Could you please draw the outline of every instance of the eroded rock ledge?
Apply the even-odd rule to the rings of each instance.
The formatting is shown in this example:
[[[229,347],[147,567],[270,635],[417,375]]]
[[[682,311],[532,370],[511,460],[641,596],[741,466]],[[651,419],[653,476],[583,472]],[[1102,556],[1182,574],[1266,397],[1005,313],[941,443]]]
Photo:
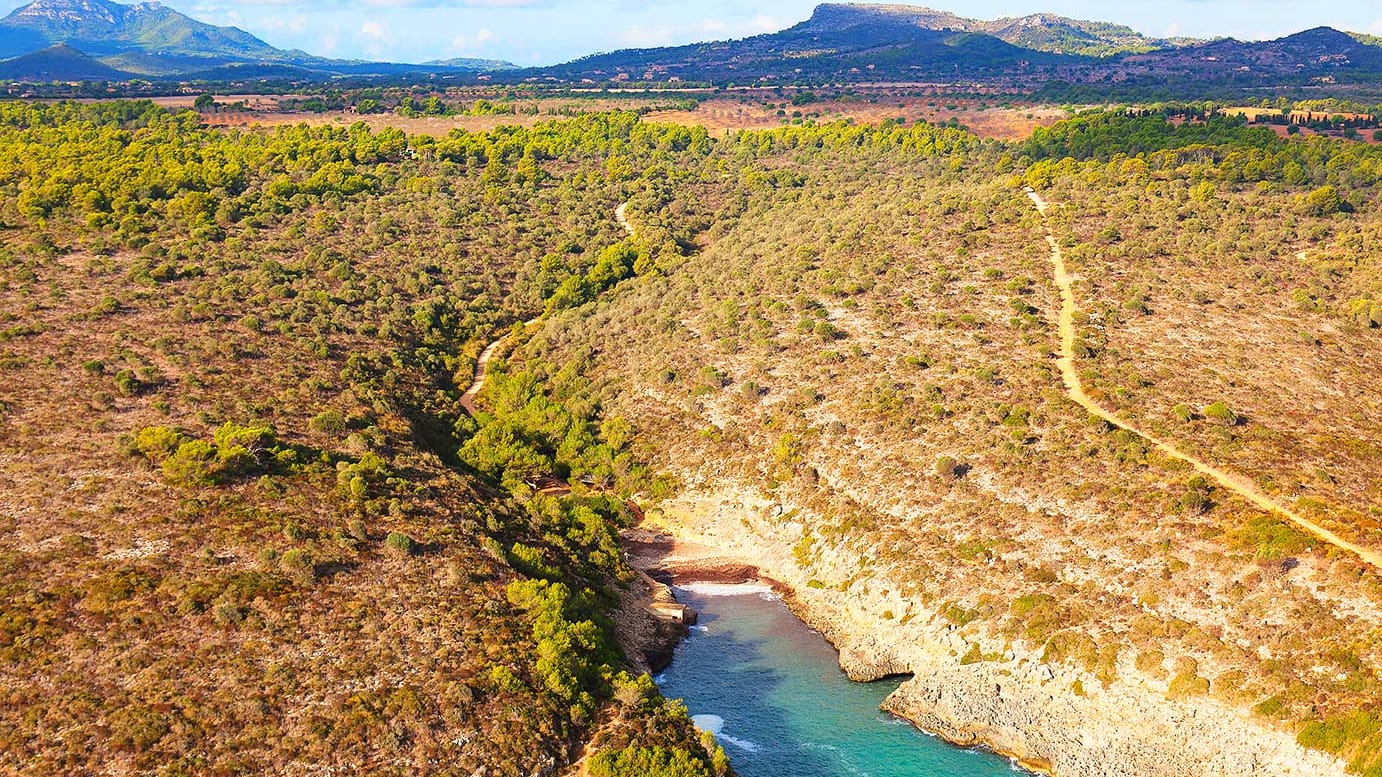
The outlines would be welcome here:
[[[650,536],[662,539],[635,548],[635,562],[654,570],[719,572],[721,580],[759,576],[781,581],[797,614],[839,649],[841,667],[851,679],[865,681],[900,675],[911,675],[884,703],[884,708],[955,744],[987,747],[1014,758],[1027,768],[1063,777],[1346,777],[1344,765],[1326,754],[1300,747],[1289,732],[1270,729],[1241,710],[1207,697],[1173,701],[1153,689],[1122,680],[1106,686],[1064,665],[1049,665],[1023,650],[1004,650],[1000,659],[963,663],[968,643],[941,619],[921,611],[902,621],[893,616],[903,602],[883,586],[843,591],[814,584],[792,559],[792,535],[760,522],[773,508],[740,491],[686,493],[649,518]],[[858,559],[839,558],[846,568]]]

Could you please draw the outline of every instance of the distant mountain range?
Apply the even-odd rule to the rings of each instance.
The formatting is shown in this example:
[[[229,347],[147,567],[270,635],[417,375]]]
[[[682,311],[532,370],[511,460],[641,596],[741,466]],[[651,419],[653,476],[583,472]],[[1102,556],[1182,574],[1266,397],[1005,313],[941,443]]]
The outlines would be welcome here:
[[[1128,52],[1140,52],[1202,42],[1191,38],[1158,39],[1145,36],[1126,26],[1073,19],[1050,14],[1039,14],[988,21],[965,18],[948,12],[913,6],[876,4],[825,4],[818,7],[810,20],[801,26],[820,31],[846,32],[866,19],[883,25],[988,34],[1020,48],[1049,53],[1099,57]]]
[[[985,21],[916,6],[830,3],[818,6],[809,19],[783,31],[736,40],[596,54],[555,66],[520,69],[502,61],[471,59],[439,60],[416,65],[328,59],[274,47],[239,28],[208,25],[154,2],[124,5],[106,0],[35,0],[0,21],[0,79],[25,81],[146,79],[225,81],[271,78],[318,80],[348,76],[407,78],[446,75],[509,82],[675,82],[798,84],[882,82],[979,82],[1019,91],[1057,82],[1095,89],[1170,87],[1185,89],[1363,84],[1374,92],[1382,88],[1382,50],[1376,39],[1322,27],[1266,42],[1150,38],[1124,26],[1044,14]]]
[[[526,77],[603,81],[661,81],[672,80],[750,83],[895,82],[974,80],[1021,88],[1054,80],[1106,85],[1197,81],[1236,86],[1281,85],[1382,81],[1382,49],[1361,37],[1322,27],[1269,42],[1149,38],[1123,26],[1070,19],[1048,14],[988,21],[974,20],[927,8],[893,5],[822,4],[808,20],[782,31],[743,39],[666,48],[627,50],[589,56],[563,65],[524,71]]]
[[[107,0],[36,0],[0,20],[0,66],[0,77],[12,80],[112,80],[165,77],[218,79],[270,75],[307,78],[346,75],[399,75],[413,73],[458,72],[467,73],[513,68],[509,63],[490,60],[453,60],[425,65],[414,65],[326,59],[295,50],[281,50],[238,28],[208,25],[154,1],[125,5]]]

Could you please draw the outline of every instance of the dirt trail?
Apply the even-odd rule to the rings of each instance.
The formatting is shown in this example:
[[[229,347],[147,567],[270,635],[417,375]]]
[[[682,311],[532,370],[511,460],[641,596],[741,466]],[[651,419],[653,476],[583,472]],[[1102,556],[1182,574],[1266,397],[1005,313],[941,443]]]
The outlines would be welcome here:
[[[509,335],[506,333],[486,346],[478,357],[472,382],[462,394],[459,402],[469,415],[474,416],[478,410],[474,400],[486,382],[487,366]],[[629,236],[636,236],[636,230],[627,217],[627,210],[629,203],[625,202],[616,208],[614,214],[616,220]],[[541,320],[541,315],[523,323],[525,327],[530,326]]]
[[[1072,278],[1065,265],[1062,253],[1046,215],[1050,206],[1035,190],[1027,188],[1026,193],[1044,219],[1046,239],[1050,247],[1054,278],[1061,297],[1058,325],[1060,340],[1058,365],[1068,396],[1087,411],[1112,425],[1140,436],[1165,455],[1189,464],[1192,468],[1262,509],[1280,516],[1329,544],[1356,555],[1376,568],[1382,568],[1382,554],[1348,541],[1272,499],[1244,478],[1221,470],[1179,449],[1172,444],[1138,428],[1097,404],[1086,393],[1074,365],[1074,344],[1075,338],[1074,313],[1076,308],[1072,286]]]
[[[636,236],[636,231],[634,227],[627,218],[627,210],[629,203],[625,202],[617,207],[615,211],[615,216],[616,220],[623,228],[629,236]]]
[[[505,334],[492,342],[481,352],[477,361],[473,380],[461,396],[459,402],[469,415],[474,416],[477,410],[474,401],[485,382],[487,374],[487,365],[508,336]]]

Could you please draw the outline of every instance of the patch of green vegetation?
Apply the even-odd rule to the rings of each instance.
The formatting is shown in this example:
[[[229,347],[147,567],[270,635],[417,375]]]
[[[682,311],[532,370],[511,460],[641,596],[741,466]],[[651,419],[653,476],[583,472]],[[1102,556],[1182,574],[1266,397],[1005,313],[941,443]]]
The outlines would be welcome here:
[[[1193,671],[1180,672],[1173,677],[1168,686],[1168,698],[1177,699],[1207,694],[1210,689],[1210,683],[1208,679],[1201,677]]]
[[[1300,729],[1296,740],[1303,746],[1331,753],[1347,762],[1350,770],[1368,777],[1382,772],[1382,716],[1373,711],[1361,710],[1349,714],[1310,722]]]
[[[1317,538],[1271,516],[1261,516],[1252,519],[1234,533],[1239,546],[1251,550],[1258,559],[1279,559],[1299,554],[1319,543]]]
[[[296,450],[279,442],[271,426],[245,426],[227,422],[215,430],[211,442],[189,437],[178,430],[163,426],[145,427],[124,442],[126,450],[159,466],[167,479],[176,484],[190,486],[221,484],[281,469],[290,469],[298,463],[299,456]]]
[[[590,759],[589,770],[590,777],[625,777],[629,775],[637,775],[649,777],[711,777],[715,773],[704,761],[685,751],[660,748],[648,748],[632,747],[616,751],[608,750],[597,753]]]

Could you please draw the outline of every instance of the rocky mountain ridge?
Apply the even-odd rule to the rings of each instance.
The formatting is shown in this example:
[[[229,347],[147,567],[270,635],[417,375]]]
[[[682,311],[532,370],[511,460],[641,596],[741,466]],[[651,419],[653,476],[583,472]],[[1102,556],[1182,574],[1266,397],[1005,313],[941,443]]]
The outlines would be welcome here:
[[[1322,27],[1270,41],[1156,39],[1124,26],[1041,14],[985,21],[918,6],[826,3],[817,7],[809,19],[782,31],[741,39],[653,49],[633,49],[593,55],[564,64],[521,71],[514,78],[572,81],[692,81],[773,84],[965,82],[1018,91],[1036,90],[1053,81],[1090,85],[1103,90],[1159,86],[1182,90],[1272,88],[1374,83],[1382,73],[1382,49],[1361,36]]]
[[[915,6],[878,4],[831,4],[818,5],[808,24],[821,29],[837,26],[844,29],[856,23],[861,13],[925,29],[990,34],[1015,46],[1049,53],[1105,56],[1127,52],[1140,52],[1202,42],[1190,38],[1160,39],[1146,36],[1124,25],[1075,19],[1051,13],[1039,13],[1016,17],[1003,17],[993,20],[966,18],[950,12]]]
[[[107,0],[35,0],[0,19],[0,59],[9,59],[0,72],[8,79],[36,81],[89,79],[116,80],[137,77],[221,78],[246,76],[247,72],[236,68],[279,68],[279,74],[304,80],[320,80],[339,75],[422,73],[470,73],[512,67],[506,62],[487,60],[452,60],[419,66],[329,59],[294,50],[279,49],[239,28],[209,25],[155,1],[127,5]],[[64,51],[62,57],[45,56],[42,67],[24,58],[59,44],[100,62],[109,72],[92,67]]]

